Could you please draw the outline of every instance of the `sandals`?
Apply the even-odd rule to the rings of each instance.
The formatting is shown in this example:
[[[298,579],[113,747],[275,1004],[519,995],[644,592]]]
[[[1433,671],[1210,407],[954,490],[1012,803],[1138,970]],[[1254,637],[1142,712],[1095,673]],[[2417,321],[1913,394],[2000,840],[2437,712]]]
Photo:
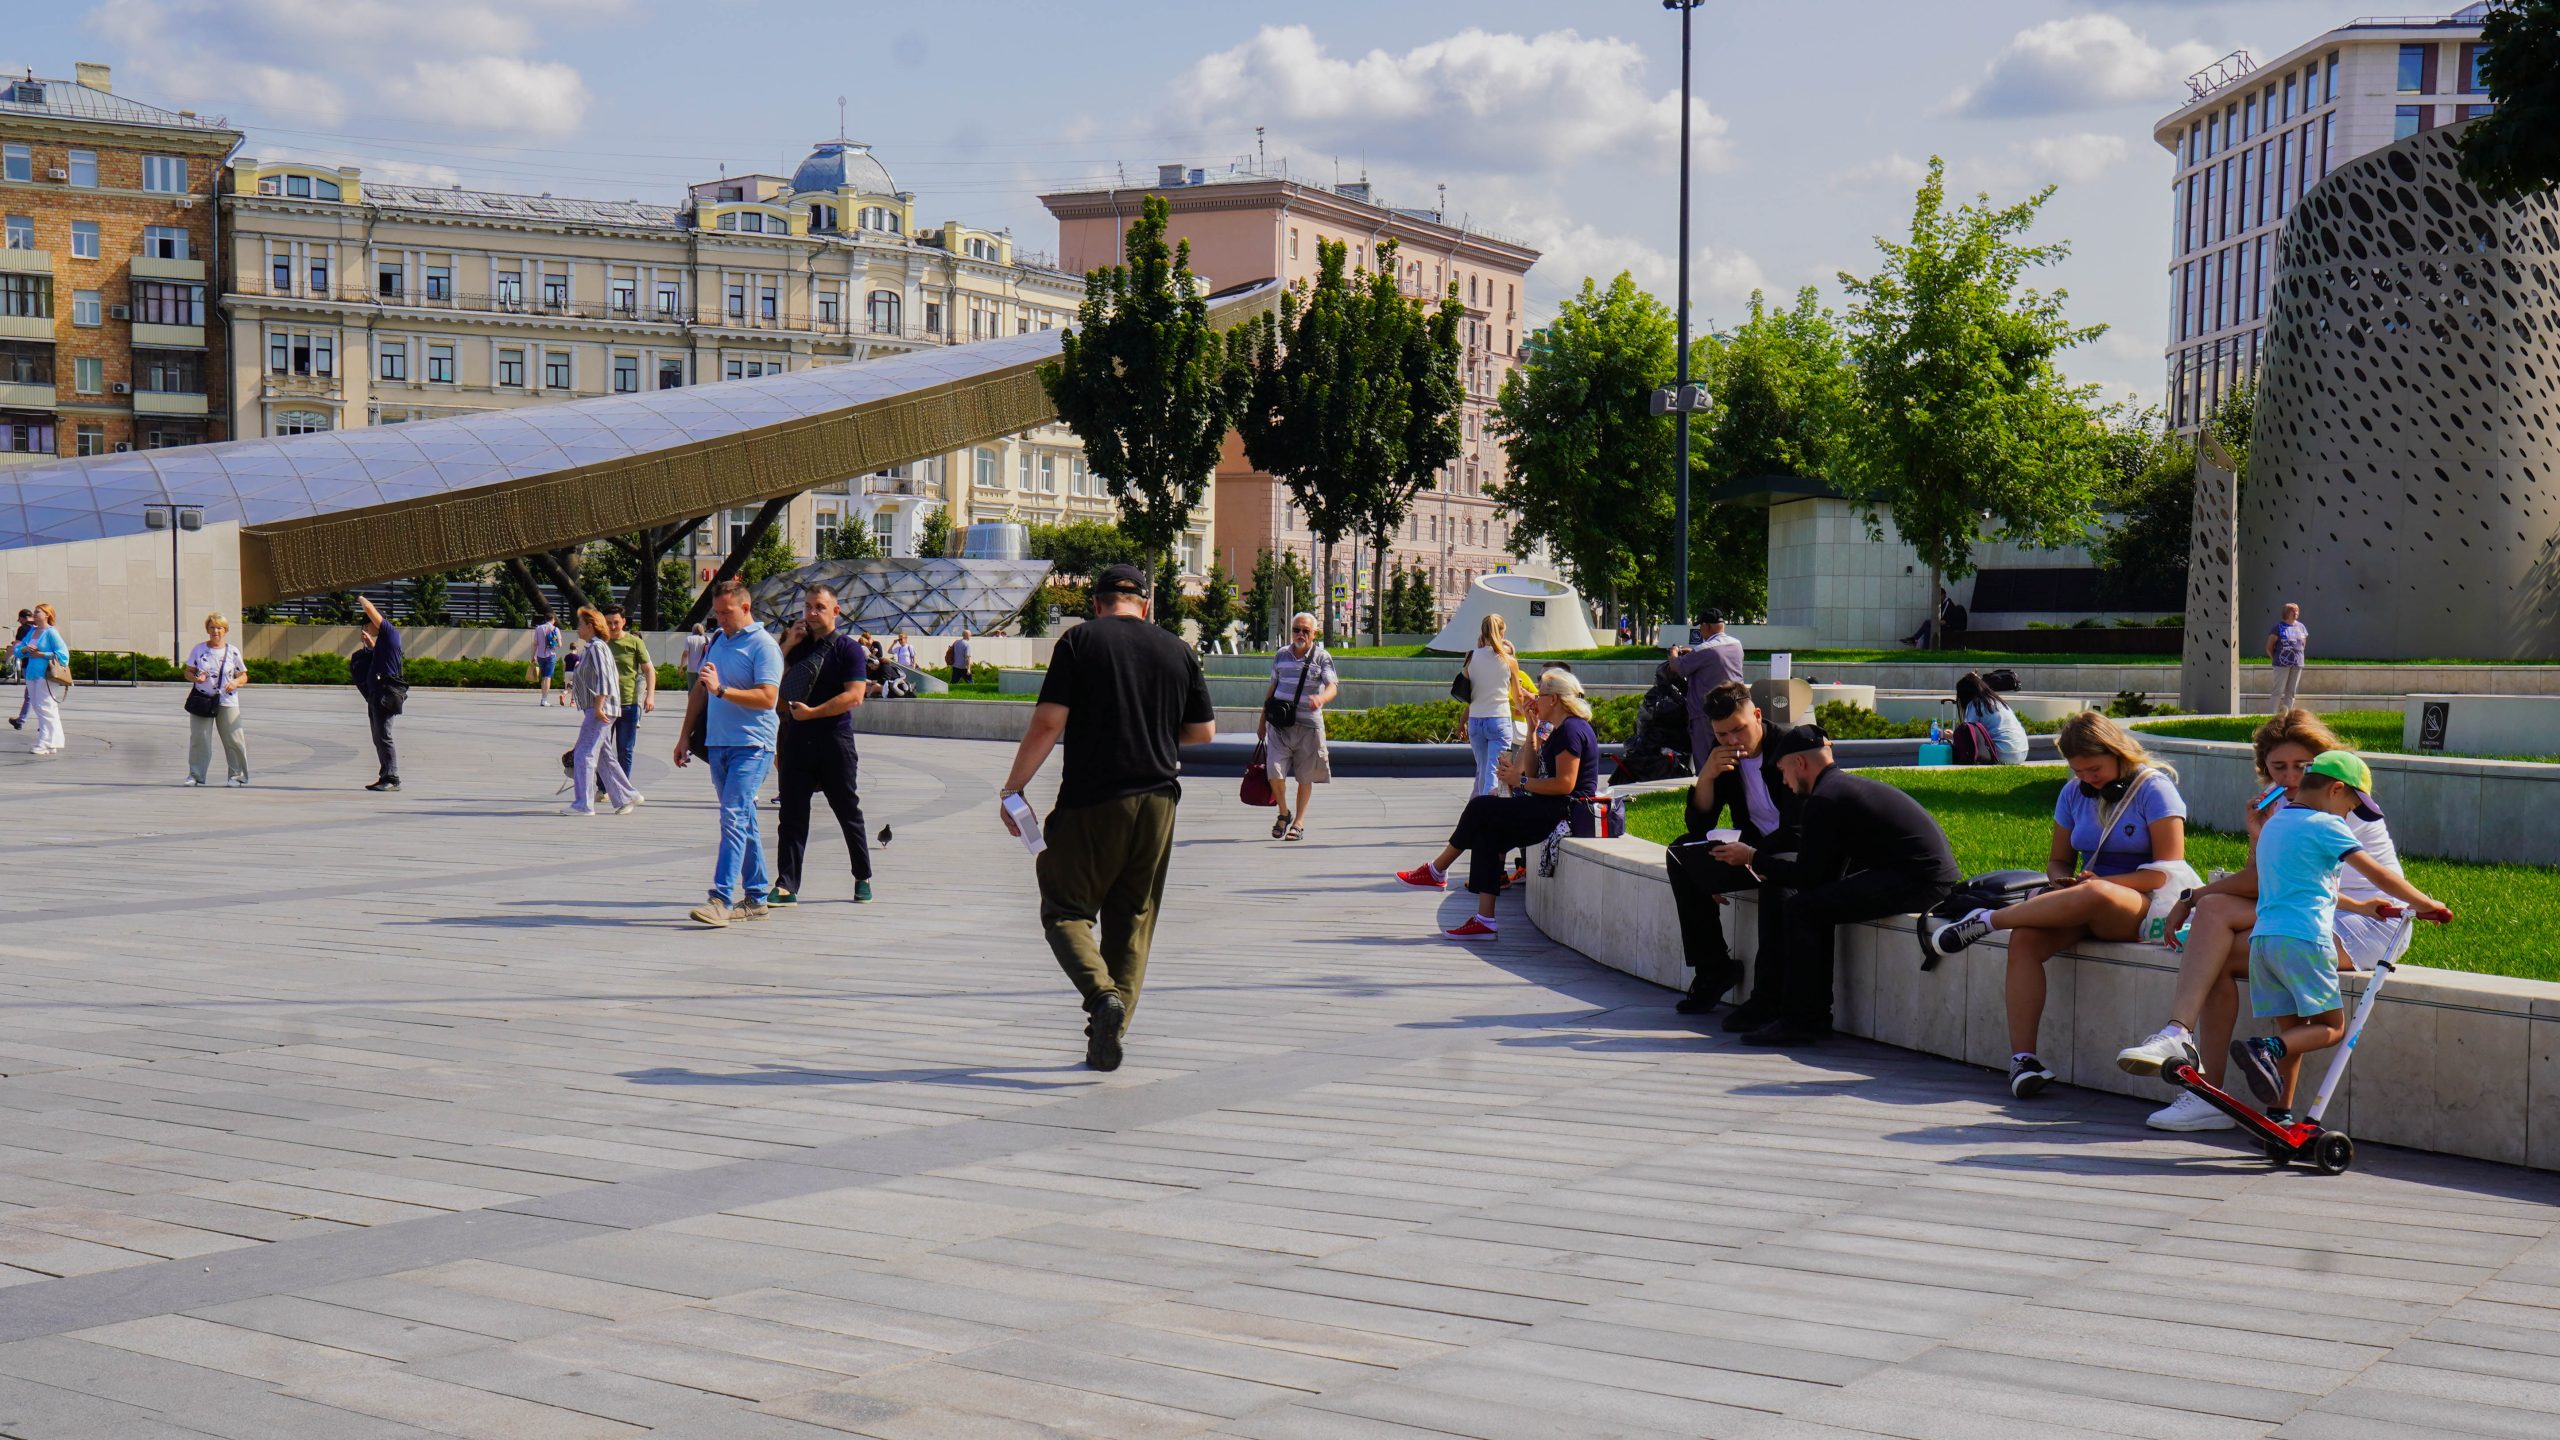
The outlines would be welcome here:
[[[1285,832],[1281,838],[1285,841],[1295,842],[1303,840],[1304,836],[1303,825],[1292,823],[1287,826]]]
[[[1270,832],[1272,839],[1283,839],[1292,824],[1292,815],[1284,808],[1278,812]]]

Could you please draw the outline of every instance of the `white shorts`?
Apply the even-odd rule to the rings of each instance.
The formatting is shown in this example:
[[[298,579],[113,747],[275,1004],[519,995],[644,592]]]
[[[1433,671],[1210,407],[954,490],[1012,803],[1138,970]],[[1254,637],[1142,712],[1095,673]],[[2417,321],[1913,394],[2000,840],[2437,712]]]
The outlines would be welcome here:
[[[2335,934],[2340,945],[2359,970],[2371,972],[2381,960],[2397,961],[2409,948],[2414,934],[2414,918],[2406,914],[2391,920],[2343,911],[2334,916]]]

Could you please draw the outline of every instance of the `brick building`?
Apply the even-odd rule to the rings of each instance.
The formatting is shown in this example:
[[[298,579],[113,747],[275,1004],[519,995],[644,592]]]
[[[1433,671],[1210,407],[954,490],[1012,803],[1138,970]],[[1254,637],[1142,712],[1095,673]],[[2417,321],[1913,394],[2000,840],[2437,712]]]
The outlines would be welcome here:
[[[83,63],[72,79],[0,79],[0,464],[227,439],[218,328],[209,322],[208,268],[219,244],[218,179],[241,134],[185,111],[169,111],[113,94],[108,67]]]

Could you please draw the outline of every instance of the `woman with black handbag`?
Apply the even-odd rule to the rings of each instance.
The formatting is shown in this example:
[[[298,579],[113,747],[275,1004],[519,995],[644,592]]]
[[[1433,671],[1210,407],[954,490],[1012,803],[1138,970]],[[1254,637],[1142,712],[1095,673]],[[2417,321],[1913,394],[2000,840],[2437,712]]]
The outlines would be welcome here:
[[[250,777],[240,726],[238,691],[250,681],[242,653],[228,641],[229,623],[221,613],[213,613],[203,621],[207,639],[190,650],[184,669],[191,684],[183,703],[190,718],[189,787],[205,786],[214,740],[218,735],[226,763],[227,785],[245,787]]]

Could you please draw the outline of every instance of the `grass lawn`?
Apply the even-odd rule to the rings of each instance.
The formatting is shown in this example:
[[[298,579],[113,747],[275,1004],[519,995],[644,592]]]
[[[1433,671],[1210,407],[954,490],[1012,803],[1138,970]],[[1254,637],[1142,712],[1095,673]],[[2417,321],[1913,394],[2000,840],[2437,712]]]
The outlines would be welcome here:
[[[2448,927],[2423,926],[2410,953],[2411,962],[2439,968],[2544,980],[2560,980],[2560,957],[2548,944],[2548,926],[2560,913],[2560,873],[2545,867],[2450,861],[2404,856],[2405,869],[2411,881],[2452,908],[2458,918]],[[2050,842],[2053,805],[2061,779],[2053,767],[1985,767],[1961,769],[1897,769],[1863,772],[1919,798],[1947,831],[1960,866],[1968,875],[2004,868],[2040,869]],[[1685,792],[1671,791],[1638,796],[1629,806],[1630,833],[1662,844],[1681,833]],[[2246,861],[2245,840],[2234,833],[2189,829],[2187,859],[2200,873],[2237,868]]]
[[[973,667],[969,681],[952,684],[947,694],[919,695],[918,699],[943,700],[972,700],[1029,703],[1036,701],[1036,695],[1029,693],[1008,694],[999,692],[996,666],[978,665]],[[947,683],[951,683],[951,672],[948,666],[930,668],[925,672]]]
[[[2322,711],[2320,718],[2353,749],[2376,754],[2405,754],[2403,716],[2397,711]],[[2144,732],[2201,740],[2248,743],[2254,730],[2269,716],[2236,716],[2189,717],[2143,725]],[[2450,756],[2446,758],[2478,758],[2560,764],[2560,756],[2534,755]]]

